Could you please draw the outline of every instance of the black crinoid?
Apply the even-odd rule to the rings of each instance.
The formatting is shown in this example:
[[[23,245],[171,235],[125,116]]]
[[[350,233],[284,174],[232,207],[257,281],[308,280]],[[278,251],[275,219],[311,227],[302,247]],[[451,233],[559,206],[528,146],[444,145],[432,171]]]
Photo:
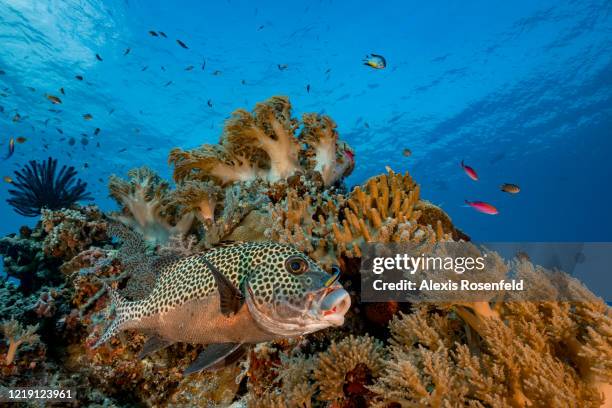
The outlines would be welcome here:
[[[87,183],[76,177],[77,173],[72,166],[68,167],[63,165],[56,177],[57,160],[50,157],[46,160],[39,162],[32,160],[20,170],[15,171],[14,189],[8,191],[11,196],[7,201],[14,209],[19,214],[30,217],[38,216],[43,208],[54,210],[66,208],[81,200],[92,200],[90,194],[86,191]]]

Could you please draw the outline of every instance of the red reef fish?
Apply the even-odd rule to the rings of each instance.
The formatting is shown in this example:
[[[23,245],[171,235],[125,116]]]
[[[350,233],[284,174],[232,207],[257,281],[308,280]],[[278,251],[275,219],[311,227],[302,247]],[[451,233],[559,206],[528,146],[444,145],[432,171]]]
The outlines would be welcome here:
[[[479,180],[478,176],[474,169],[471,167],[467,165],[465,165],[463,160],[462,159],[461,166],[462,168],[465,172],[472,180],[477,181]]]
[[[499,213],[499,212],[496,207],[488,203],[480,201],[473,201],[471,202],[465,199],[465,203],[476,210],[482,213],[491,215],[495,215]]]

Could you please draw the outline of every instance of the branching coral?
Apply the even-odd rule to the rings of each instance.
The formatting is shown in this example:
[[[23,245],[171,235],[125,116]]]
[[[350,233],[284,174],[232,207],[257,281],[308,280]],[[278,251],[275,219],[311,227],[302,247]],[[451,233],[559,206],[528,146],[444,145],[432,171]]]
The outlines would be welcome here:
[[[612,348],[612,322],[608,307],[573,279],[567,278],[563,286],[580,295],[584,302],[532,301],[513,299],[512,295],[493,304],[486,302],[449,302],[427,307],[422,305],[414,314],[397,316],[390,325],[392,336],[389,360],[385,362],[385,372],[371,390],[378,394],[380,408],[397,402],[402,406],[441,406],[452,404],[470,405],[481,404],[494,407],[555,406],[582,406],[597,407],[610,400]],[[549,285],[551,273],[537,268],[524,260],[512,266],[518,269],[518,276],[538,275],[534,282],[546,286],[540,290],[550,292],[556,289]]]
[[[314,169],[322,173],[326,185],[331,185],[351,173],[354,163],[352,150],[345,143],[338,141],[334,123],[327,116],[321,117],[314,114],[304,116],[304,130],[299,138],[294,135],[299,126],[299,121],[291,116],[291,105],[287,97],[275,96],[263,102],[258,103],[252,113],[242,109],[236,110],[227,122],[219,145],[204,145],[189,152],[176,148],[170,152],[169,162],[174,165],[174,180],[179,181],[192,179],[211,180],[222,185],[237,181],[248,181],[258,179],[273,183],[281,180],[285,180],[296,173],[304,173],[308,170]]]
[[[11,320],[2,322],[0,326],[9,346],[5,360],[5,364],[9,365],[13,363],[15,357],[19,347],[24,344],[34,344],[40,342],[40,336],[34,333],[38,330],[39,325],[31,325],[24,329],[22,325],[17,320],[11,319]]]
[[[371,178],[365,183],[365,187],[356,187],[346,199],[340,195],[331,196],[325,193],[314,196],[300,197],[296,190],[289,189],[284,199],[269,208],[272,224],[266,231],[266,235],[269,239],[292,243],[326,266],[333,264],[342,264],[341,257],[354,258],[361,258],[361,248],[364,243],[372,242],[393,243],[419,243],[452,240],[454,231],[442,223],[449,218],[441,209],[438,213],[429,210],[427,220],[420,221],[421,211],[415,208],[425,206],[419,199],[419,188],[408,174],[402,175],[389,170],[389,174]]]
[[[126,181],[114,175],[109,180],[110,195],[122,206],[123,213],[116,217],[122,222],[142,234],[147,241],[159,243],[167,242],[170,236],[185,234],[189,229],[193,221],[193,213],[188,213],[183,215],[173,227],[170,223],[167,205],[169,201],[169,184],[164,181],[153,171],[146,167],[133,169],[128,172],[129,181]]]
[[[15,171],[15,181],[11,184],[16,188],[8,191],[11,196],[7,201],[19,214],[30,217],[38,216],[43,208],[54,210],[69,207],[81,200],[91,200],[92,198],[86,190],[88,184],[76,178],[77,173],[72,166],[68,167],[63,166],[56,176],[57,160],[50,157],[45,161],[39,162],[31,161],[19,171]]]
[[[365,387],[373,378],[377,377],[382,367],[383,348],[381,342],[369,336],[355,337],[351,335],[345,338],[338,343],[332,343],[327,351],[319,354],[313,373],[314,378],[320,391],[320,399],[327,401],[340,401],[351,398],[366,397],[369,392]]]

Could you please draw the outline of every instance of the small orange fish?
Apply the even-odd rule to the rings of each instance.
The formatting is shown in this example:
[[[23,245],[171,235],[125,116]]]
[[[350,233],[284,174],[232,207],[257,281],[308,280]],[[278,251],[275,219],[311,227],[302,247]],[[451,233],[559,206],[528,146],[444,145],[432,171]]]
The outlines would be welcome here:
[[[93,116],[91,114],[87,113],[88,114],[84,114],[83,117],[86,120],[92,120],[93,118]]]
[[[60,98],[56,96],[52,95],[47,95],[47,99],[51,101],[54,104],[61,104],[62,102]]]
[[[9,176],[4,176],[3,179],[6,183],[13,183],[13,179]]]
[[[18,143],[21,144],[26,142],[27,140],[27,138],[20,136],[22,137],[18,137],[14,140]]]
[[[500,186],[500,190],[511,194],[515,194],[519,193],[521,189],[520,188],[518,185],[509,183],[505,183]]]

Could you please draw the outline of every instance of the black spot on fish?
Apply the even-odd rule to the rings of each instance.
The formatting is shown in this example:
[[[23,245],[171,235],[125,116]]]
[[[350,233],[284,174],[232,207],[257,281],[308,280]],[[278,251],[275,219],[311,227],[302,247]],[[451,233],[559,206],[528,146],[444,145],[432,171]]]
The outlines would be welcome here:
[[[75,78],[80,81],[81,81],[85,78],[81,75],[75,75]]]
[[[164,32],[160,31],[159,32],[158,31],[159,35],[165,38],[167,38],[167,36]]]
[[[74,146],[76,142],[76,140],[72,137],[68,140],[68,144],[71,146]]]
[[[63,95],[65,95],[65,91],[63,87],[61,88],[60,89],[60,93]]]
[[[152,36],[157,37],[158,37],[158,36],[157,32],[150,30],[148,33]]]
[[[148,66],[144,66],[141,70],[142,71],[146,71],[148,68]]]
[[[123,148],[118,151],[119,153],[124,152],[128,149],[127,148]]]
[[[172,84],[174,82],[171,80],[167,82],[164,84],[164,87],[166,87]]]
[[[63,134],[63,130],[59,128],[57,128],[55,129],[59,132],[57,133]]]
[[[183,42],[179,39],[176,40],[176,41],[178,45],[185,49],[188,49],[188,46]]]
[[[129,54],[131,50],[130,48],[126,48],[126,49],[123,54],[124,56]]]
[[[213,107],[212,100],[210,99],[207,101],[207,105],[212,108]]]
[[[307,92],[308,93],[309,93],[311,88],[310,84],[307,84],[306,88]]]
[[[192,65],[190,65],[186,67],[185,70],[186,71],[190,71],[194,69],[194,66]]]
[[[164,66],[160,66],[160,69],[165,72],[166,70]]]
[[[100,132],[100,128],[96,128],[94,131],[94,135],[98,135]]]
[[[201,65],[201,70],[204,70],[206,65],[206,61],[204,60]]]
[[[102,57],[98,54],[95,55],[97,60],[99,61],[103,61]]]

